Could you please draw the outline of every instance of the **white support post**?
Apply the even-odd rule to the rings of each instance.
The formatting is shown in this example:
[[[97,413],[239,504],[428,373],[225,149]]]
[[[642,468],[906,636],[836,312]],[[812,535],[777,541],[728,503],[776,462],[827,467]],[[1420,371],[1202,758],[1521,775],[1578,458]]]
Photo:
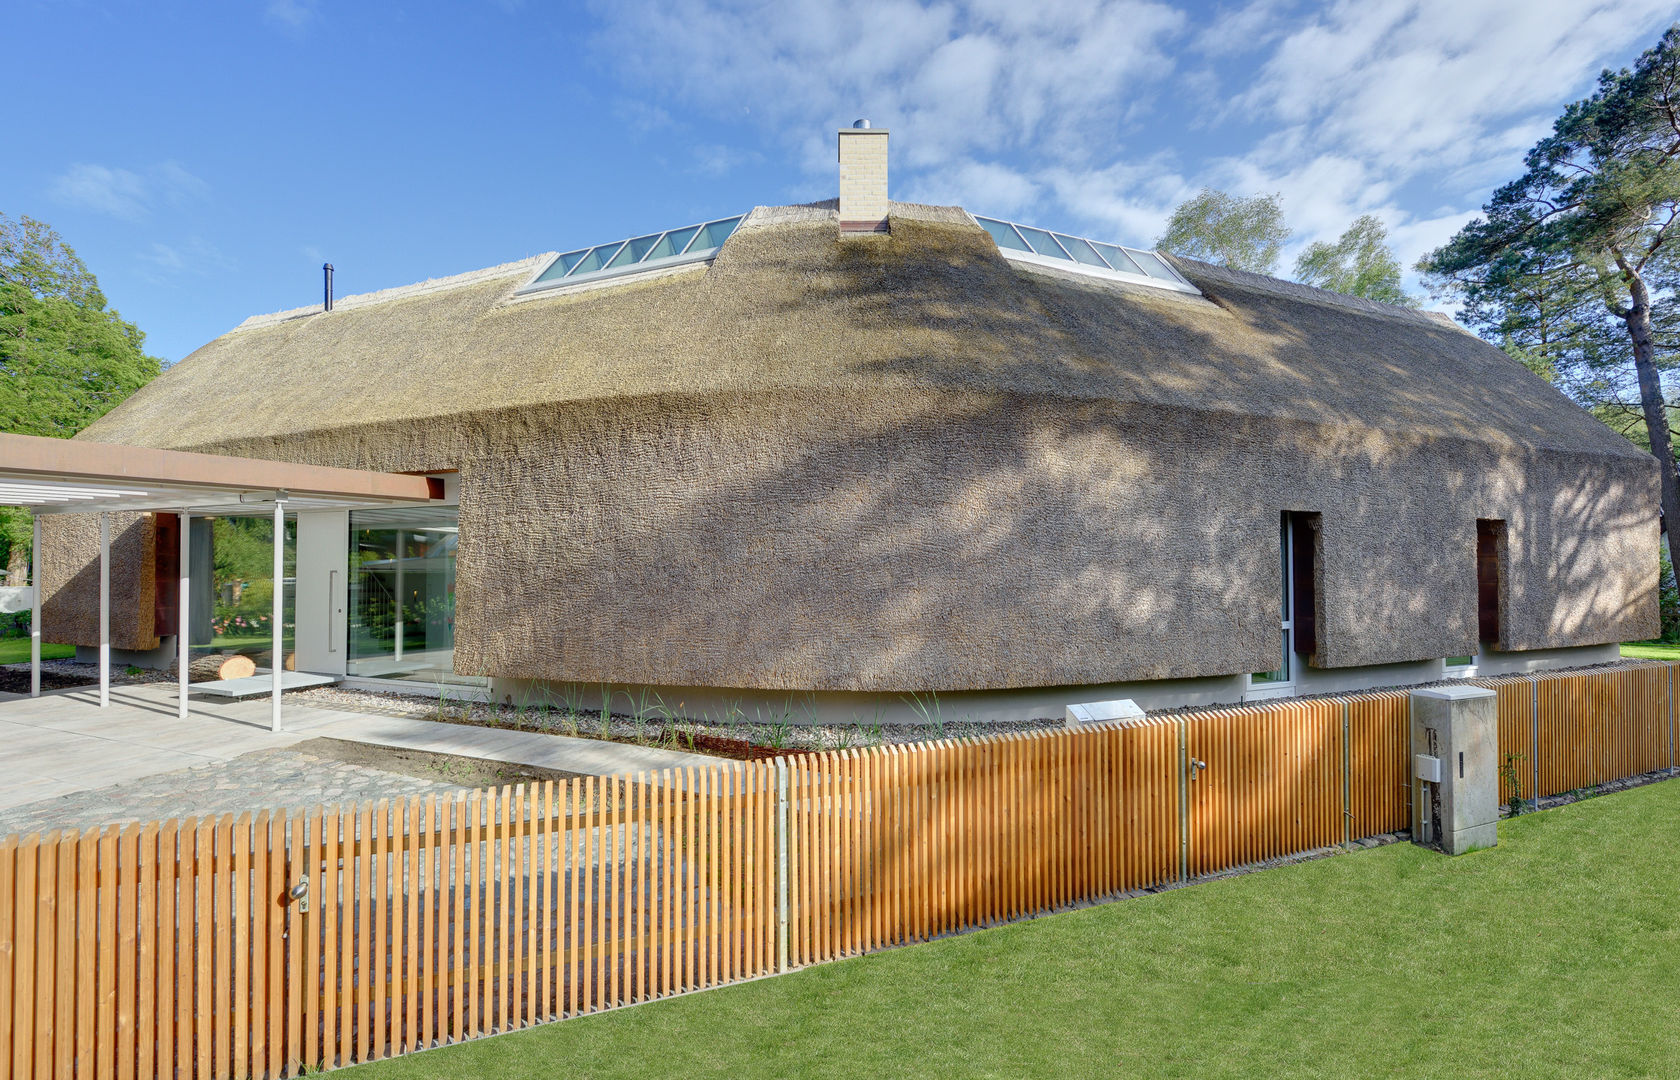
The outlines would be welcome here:
[[[101,708],[109,707],[109,679],[110,657],[109,622],[110,596],[110,514],[102,512],[99,516],[100,528],[99,619],[99,704]]]
[[[31,605],[31,698],[40,696],[41,677],[42,620],[41,609],[42,600],[41,569],[41,526],[40,515],[32,515],[32,544],[30,570],[30,579],[32,588]]]
[[[189,711],[188,692],[189,688],[190,638],[190,528],[191,514],[184,510],[179,513],[177,648],[179,701],[178,714],[181,719],[187,719]]]
[[[276,733],[282,732],[281,700],[284,659],[282,642],[284,546],[284,499],[276,499],[274,513],[273,562],[272,641],[271,670],[271,730]]]

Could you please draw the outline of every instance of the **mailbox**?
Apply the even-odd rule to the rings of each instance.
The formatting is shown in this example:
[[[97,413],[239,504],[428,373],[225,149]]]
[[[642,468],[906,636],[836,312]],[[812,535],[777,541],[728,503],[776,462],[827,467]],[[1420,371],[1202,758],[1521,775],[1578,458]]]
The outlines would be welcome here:
[[[1499,798],[1496,695],[1492,690],[1462,685],[1413,690],[1410,695],[1411,736],[1414,767],[1412,786],[1412,840],[1454,855],[1496,845]]]

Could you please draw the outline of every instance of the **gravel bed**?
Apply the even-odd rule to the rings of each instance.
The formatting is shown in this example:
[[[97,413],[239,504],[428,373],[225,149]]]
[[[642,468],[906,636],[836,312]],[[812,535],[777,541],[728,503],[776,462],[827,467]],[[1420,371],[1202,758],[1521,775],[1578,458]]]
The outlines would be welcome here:
[[[97,686],[99,680],[98,663],[85,663],[70,659],[44,659],[41,664],[43,689],[60,689],[84,686]],[[110,684],[116,686],[175,681],[174,673],[136,668],[132,669],[114,664],[110,670]],[[11,692],[28,693],[30,663],[0,665],[0,688]]]
[[[444,700],[394,693],[331,686],[293,692],[286,699],[313,706],[453,723],[657,745],[685,751],[684,732],[747,740],[760,746],[806,750],[826,750],[1061,729],[1062,720],[987,723],[946,721],[942,724],[816,725],[798,722],[796,712],[785,720],[737,715],[728,721],[682,716],[661,707],[650,706],[641,717],[614,711],[604,727],[600,712],[570,711],[561,705],[544,709],[450,699]]]
[[[791,701],[783,716],[738,713],[728,720],[680,715],[656,702],[650,703],[639,719],[631,713],[614,712],[604,726],[599,711],[571,710],[560,704],[542,709],[448,698],[436,699],[403,694],[328,686],[289,694],[304,704],[369,713],[489,727],[544,732],[705,752],[683,743],[684,731],[747,740],[758,746],[804,750],[829,750],[1064,729],[1062,718],[986,723],[957,720],[923,724],[813,724],[800,721],[806,707]],[[1572,674],[1651,663],[1634,657],[1603,664],[1558,671]],[[1456,685],[1464,680],[1449,679],[1424,684],[1366,688],[1357,693]],[[1188,705],[1150,711],[1152,716],[1202,712],[1210,706]],[[1288,699],[1301,701],[1343,695],[1329,692]]]

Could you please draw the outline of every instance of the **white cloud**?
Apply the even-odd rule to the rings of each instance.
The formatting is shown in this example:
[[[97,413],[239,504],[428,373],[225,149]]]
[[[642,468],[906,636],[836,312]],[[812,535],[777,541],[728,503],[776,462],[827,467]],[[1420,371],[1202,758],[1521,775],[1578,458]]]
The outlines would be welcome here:
[[[129,220],[139,220],[159,206],[183,206],[203,198],[209,190],[206,183],[175,162],[164,162],[138,171],[86,163],[74,164],[51,184],[50,194],[59,203]]]
[[[1015,169],[997,162],[963,161],[947,166],[937,167],[916,176],[904,189],[902,196],[906,201],[945,205],[967,202],[979,212],[1009,216],[1029,207],[1040,197],[1041,185]]]
[[[762,156],[755,152],[741,150],[719,142],[694,146],[692,171],[705,176],[722,176],[742,166],[758,161]]]
[[[1290,0],[1252,0],[1238,8],[1218,10],[1207,26],[1196,35],[1193,44],[1196,50],[1209,56],[1222,58],[1253,52],[1268,46],[1283,33],[1282,14],[1291,5]]]
[[[269,0],[265,9],[265,16],[271,22],[280,26],[289,31],[296,32],[303,30],[316,16],[314,0]]]
[[[1134,244],[1151,242],[1176,204],[1206,185],[1241,193],[1279,192],[1296,235],[1286,260],[1307,243],[1336,236],[1361,212],[1384,219],[1406,265],[1448,236],[1520,162],[1522,152],[1546,131],[1562,104],[1585,93],[1602,65],[1622,65],[1673,16],[1672,0],[1348,0],[1309,6],[1297,0],[1242,0],[1197,19],[1155,0],[850,0],[597,0],[601,58],[662,104],[757,124],[785,147],[818,190],[833,193],[833,130],[862,115],[893,131],[894,194],[919,201],[941,201],[1071,228],[1089,227]]]
[[[229,269],[233,263],[214,245],[198,236],[172,244],[154,242],[138,255],[142,276],[156,284],[185,275],[200,276]]]
[[[143,216],[147,202],[146,184],[139,175],[128,170],[90,164],[73,164],[67,172],[54,181],[51,191],[56,200],[67,205],[77,206],[118,217],[131,219]]]
[[[635,0],[597,7],[604,24],[598,50],[635,81],[727,117],[753,116],[792,145],[801,146],[811,131],[828,131],[862,116],[892,130],[905,166],[932,169],[978,153],[1057,146],[1062,154],[1110,132],[1170,66],[1162,45],[1184,26],[1184,16],[1165,4],[1141,0],[1053,0],[1033,5],[987,0],[961,5],[893,0],[846,4],[796,0],[773,4],[746,0]]]
[[[1674,12],[1670,0],[1405,0],[1342,0],[1295,29],[1281,41],[1240,103],[1286,124],[1310,126],[1313,144],[1339,147],[1378,167],[1404,173],[1470,164],[1492,151],[1507,154],[1512,147],[1499,136],[1516,122],[1526,135],[1533,131],[1530,112],[1554,113],[1560,96],[1587,82],[1605,60],[1647,37]]]

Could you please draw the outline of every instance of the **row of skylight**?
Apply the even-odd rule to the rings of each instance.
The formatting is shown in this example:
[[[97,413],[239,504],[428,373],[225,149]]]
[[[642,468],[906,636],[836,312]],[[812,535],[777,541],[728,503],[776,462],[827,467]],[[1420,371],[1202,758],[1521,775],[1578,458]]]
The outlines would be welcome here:
[[[712,258],[744,219],[742,215],[576,250],[560,254],[527,286],[526,290],[544,289],[583,281],[608,278]]]
[[[975,220],[990,234],[1004,255],[1029,261],[1043,261],[1064,264],[1065,268],[1107,276],[1118,275],[1121,279],[1184,291],[1200,292],[1154,252],[1132,249],[1063,234],[997,219],[976,216]]]

